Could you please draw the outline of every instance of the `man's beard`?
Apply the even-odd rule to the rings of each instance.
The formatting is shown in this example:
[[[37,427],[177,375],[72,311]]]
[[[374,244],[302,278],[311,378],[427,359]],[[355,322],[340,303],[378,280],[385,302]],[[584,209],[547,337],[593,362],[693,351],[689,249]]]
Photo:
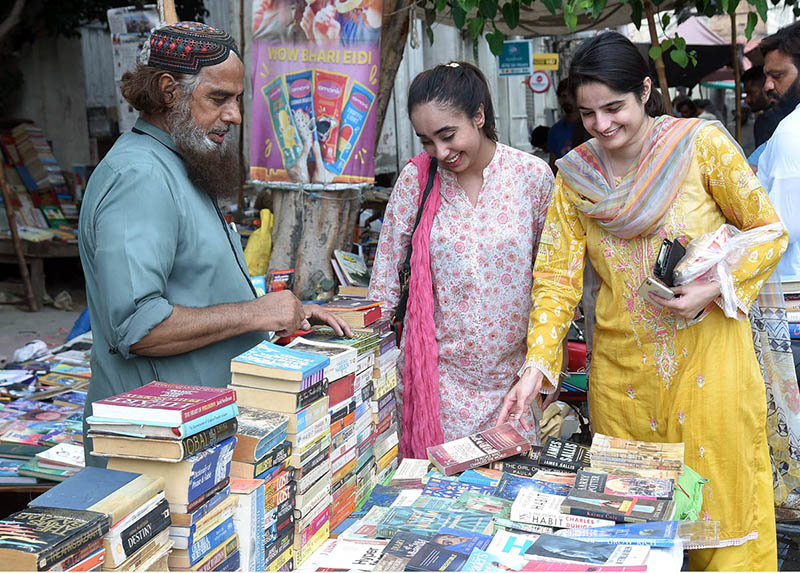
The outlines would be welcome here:
[[[190,181],[213,198],[225,201],[230,201],[237,197],[241,178],[239,155],[234,145],[231,137],[226,136],[221,145],[209,140],[207,131],[192,120],[189,98],[185,98],[167,115],[167,125],[171,136],[185,164]]]
[[[786,113],[792,112],[800,102],[800,75],[799,75],[782,96],[778,94],[774,89],[767,92],[767,96],[773,100],[777,100],[776,105],[777,109]]]

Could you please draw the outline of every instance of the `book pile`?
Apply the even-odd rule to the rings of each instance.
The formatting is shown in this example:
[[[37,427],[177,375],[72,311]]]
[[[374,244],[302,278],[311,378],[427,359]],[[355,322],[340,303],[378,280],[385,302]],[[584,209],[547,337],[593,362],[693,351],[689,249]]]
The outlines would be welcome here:
[[[16,571],[98,571],[106,557],[103,537],[109,532],[109,518],[103,513],[93,511],[67,510],[54,507],[33,507],[14,513],[0,521],[0,560],[3,570]]]
[[[298,336],[289,344],[289,348],[327,357],[330,361],[323,371],[328,384],[328,413],[330,437],[329,455],[330,461],[331,500],[329,512],[329,530],[333,530],[355,509],[356,491],[357,436],[355,422],[358,408],[361,404],[356,401],[355,394],[356,371],[358,367],[358,355],[355,349],[346,345],[312,341]],[[361,407],[362,412],[367,407]]]
[[[800,339],[800,280],[783,281],[782,286],[785,298],[785,302],[788,322],[790,327],[790,337],[793,339]]]
[[[590,448],[551,437],[543,447],[532,448],[511,423],[470,436],[429,449],[429,460],[404,459],[389,481],[375,487],[366,503],[346,521],[347,527],[335,532],[306,565],[310,569],[390,571],[644,571],[679,570],[683,561],[683,547],[710,546],[719,541],[718,521],[674,521],[670,505],[675,488],[674,479],[646,478],[623,473],[618,465],[616,474],[607,474],[589,465]],[[618,515],[601,518],[573,512],[569,499],[596,495],[637,498]],[[678,446],[624,441],[629,451],[638,450],[640,454],[628,456],[640,465],[675,465]],[[604,442],[601,435],[596,451],[618,453],[619,441]],[[629,517],[640,511],[648,514],[648,522],[630,522]],[[487,466],[505,464],[505,471]]]
[[[101,565],[103,570],[113,571],[146,570],[164,570],[167,565],[167,556],[172,545],[169,537],[170,519],[169,505],[165,495],[165,481],[163,477],[143,475],[139,473],[87,467],[29,503],[29,508],[44,511],[50,508],[79,513],[100,513],[107,519],[108,525],[103,536],[81,552],[87,555],[97,550],[102,553]]]
[[[87,419],[90,429],[88,437],[92,439],[92,454],[109,457],[108,468],[163,478],[166,509],[171,524],[164,534],[164,546],[169,551],[168,564],[170,570],[204,571],[217,570],[235,570],[239,568],[238,538],[233,525],[234,498],[230,494],[230,465],[237,443],[237,413],[236,394],[233,390],[171,384],[155,381],[137,389],[94,402],[91,416]]]
[[[383,321],[384,329],[379,335],[379,340],[375,350],[375,359],[373,369],[373,394],[369,404],[375,429],[374,455],[376,462],[376,483],[381,483],[398,467],[399,427],[400,419],[397,409],[395,390],[397,383],[397,360],[400,354],[395,333],[390,330],[388,321]]]
[[[334,250],[334,258],[330,260],[332,267],[340,285],[337,293],[344,296],[367,297],[368,293],[370,274],[364,258],[360,255],[340,250]]]
[[[373,301],[358,297],[338,297],[323,305],[323,308],[335,314],[342,319],[352,328],[363,328],[371,325],[381,319],[382,313],[381,307],[384,303],[377,301]]]
[[[51,150],[42,130],[29,123],[23,123],[18,125],[12,130],[12,134],[16,148],[27,170],[39,188],[67,185],[56,159]]]
[[[237,477],[266,479],[265,498],[267,506],[267,524],[265,566],[267,570],[275,570],[285,565],[297,567],[328,537],[331,498],[330,491],[330,448],[331,441],[328,388],[324,370],[330,363],[328,356],[279,346],[268,342],[263,342],[233,359],[231,363],[231,388],[237,391],[240,404],[252,408],[267,408],[287,420],[284,428],[285,443],[278,446],[278,450],[241,473],[237,462]],[[275,515],[274,525],[269,524],[273,506]],[[294,519],[286,519],[283,515],[292,515]]]

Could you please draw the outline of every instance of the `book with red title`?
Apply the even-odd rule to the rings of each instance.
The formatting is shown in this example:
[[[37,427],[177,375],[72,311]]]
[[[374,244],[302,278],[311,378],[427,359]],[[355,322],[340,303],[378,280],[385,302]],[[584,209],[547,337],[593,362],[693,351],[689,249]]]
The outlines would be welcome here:
[[[438,470],[446,475],[452,475],[470,469],[482,466],[501,459],[522,453],[530,449],[530,442],[510,423],[506,423],[469,436],[439,445],[427,448],[428,458]]]
[[[216,388],[188,385],[180,385],[154,381],[139,388],[97,401],[92,404],[93,415],[106,418],[117,418],[148,423],[171,423],[177,426],[237,401],[235,390],[224,388]]]

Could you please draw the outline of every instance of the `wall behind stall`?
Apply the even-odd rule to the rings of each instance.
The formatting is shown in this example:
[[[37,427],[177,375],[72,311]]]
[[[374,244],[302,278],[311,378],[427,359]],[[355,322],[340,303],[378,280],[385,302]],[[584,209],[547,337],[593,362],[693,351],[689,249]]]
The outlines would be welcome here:
[[[24,83],[17,101],[2,113],[7,117],[30,119],[43,130],[46,138],[51,142],[54,154],[62,169],[70,170],[74,163],[88,163],[90,159],[84,76],[80,38],[59,38],[39,38],[34,44],[26,46],[20,53],[19,63],[24,75]]]

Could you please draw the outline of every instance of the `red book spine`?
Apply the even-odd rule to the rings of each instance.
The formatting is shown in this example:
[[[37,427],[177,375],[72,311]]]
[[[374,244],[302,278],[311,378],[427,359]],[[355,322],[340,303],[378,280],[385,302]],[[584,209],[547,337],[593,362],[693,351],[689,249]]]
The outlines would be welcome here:
[[[365,327],[375,322],[381,318],[382,312],[380,307],[374,307],[363,312],[363,321]]]

